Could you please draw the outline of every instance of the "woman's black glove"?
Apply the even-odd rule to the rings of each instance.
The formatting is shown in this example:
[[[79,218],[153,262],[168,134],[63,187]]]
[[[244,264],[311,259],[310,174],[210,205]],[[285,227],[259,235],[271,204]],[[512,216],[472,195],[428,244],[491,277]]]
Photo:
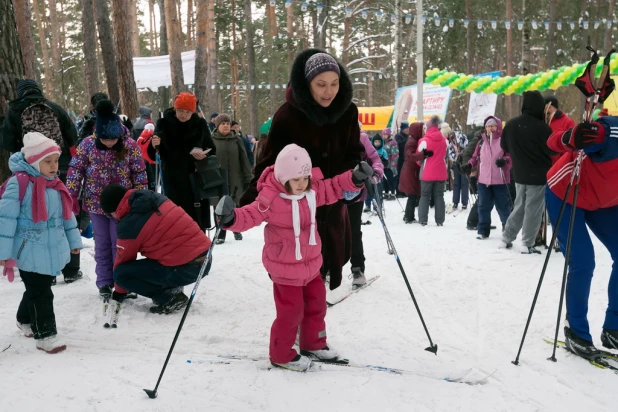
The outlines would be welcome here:
[[[507,165],[507,160],[503,157],[500,158],[498,158],[495,163],[497,167],[501,168]]]
[[[370,165],[364,161],[361,161],[355,168],[352,174],[352,180],[354,184],[358,187],[362,187],[364,185],[364,181],[372,176],[374,172]]]
[[[434,152],[430,150],[423,149],[423,152],[424,158],[432,157],[434,154]]]
[[[234,210],[236,206],[233,200],[230,196],[224,196],[218,203],[215,209],[215,215],[217,218],[220,226],[229,226],[234,223],[235,215]]]

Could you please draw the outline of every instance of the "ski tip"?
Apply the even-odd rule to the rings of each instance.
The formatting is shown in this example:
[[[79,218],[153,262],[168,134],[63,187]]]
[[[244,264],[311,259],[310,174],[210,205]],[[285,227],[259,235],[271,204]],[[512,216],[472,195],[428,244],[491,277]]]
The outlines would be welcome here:
[[[438,346],[437,344],[433,344],[433,345],[425,349],[427,351],[433,353],[437,356]]]
[[[147,394],[150,399],[155,399],[157,396],[158,395],[156,390],[152,390],[144,389],[142,390]]]

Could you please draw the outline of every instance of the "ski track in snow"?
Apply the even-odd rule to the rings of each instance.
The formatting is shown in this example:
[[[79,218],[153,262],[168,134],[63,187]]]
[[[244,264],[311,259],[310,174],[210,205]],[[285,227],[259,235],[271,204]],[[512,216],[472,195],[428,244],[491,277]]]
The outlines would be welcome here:
[[[263,369],[267,362],[232,361],[228,364],[188,364],[186,360],[216,359],[218,354],[268,355],[270,327],[275,315],[271,283],[261,263],[262,229],[258,227],[244,234],[244,241],[229,240],[214,249],[212,272],[203,280],[159,389],[159,398],[150,401],[141,388],[153,389],[182,314],[166,316],[149,314],[150,300],[142,297],[124,303],[117,331],[104,329],[95,281],[94,260],[85,250],[82,256],[84,280],[65,286],[61,276],[53,289],[59,334],[67,341],[67,351],[53,356],[36,350],[33,340],[22,337],[15,326],[15,313],[24,288],[19,278],[12,284],[0,277],[0,347],[12,346],[0,356],[0,410],[5,411],[273,411],[564,411],[577,410],[614,411],[617,375],[593,367],[563,350],[557,350],[558,363],[548,361],[552,348],[542,338],[553,338],[564,258],[553,253],[518,367],[513,365],[544,259],[544,255],[520,255],[517,240],[513,250],[499,250],[500,230],[493,231],[489,240],[476,241],[476,233],[465,229],[468,211],[446,217],[444,228],[435,226],[431,209],[428,226],[403,225],[401,208],[395,201],[386,201],[386,222],[434,342],[440,347],[436,356],[424,350],[429,344],[393,255],[388,255],[383,231],[377,217],[371,217],[373,224],[362,227],[368,277],[381,276],[373,285],[327,311],[328,342],[354,362],[409,370],[441,378],[472,368],[474,376],[492,375],[485,385],[468,386],[415,375],[393,375],[383,372],[335,367],[309,374]],[[597,264],[591,292],[589,315],[592,334],[598,345],[607,302],[607,285],[611,268],[611,257],[595,238]],[[342,287],[327,294],[332,300],[350,289],[349,265],[345,266]],[[500,227],[495,210],[492,221]]]

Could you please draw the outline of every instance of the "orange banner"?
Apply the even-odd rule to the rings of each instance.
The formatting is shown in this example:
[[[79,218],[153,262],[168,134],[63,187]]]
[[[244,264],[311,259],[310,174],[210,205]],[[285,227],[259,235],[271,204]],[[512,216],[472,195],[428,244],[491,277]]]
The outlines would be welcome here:
[[[359,120],[362,124],[362,131],[380,131],[387,127],[388,127],[388,122],[392,114],[394,106],[385,106],[383,107],[358,107],[359,115]]]

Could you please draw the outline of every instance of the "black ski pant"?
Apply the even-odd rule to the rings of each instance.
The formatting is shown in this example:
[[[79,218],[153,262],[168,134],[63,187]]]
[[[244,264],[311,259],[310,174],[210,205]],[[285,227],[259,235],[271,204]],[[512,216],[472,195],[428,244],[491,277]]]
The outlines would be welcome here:
[[[362,238],[362,233],[361,228],[363,208],[363,202],[356,202],[347,205],[350,224],[351,225],[352,239],[352,248],[351,259],[350,259],[352,268],[359,267],[364,273],[365,269],[365,259]]]
[[[408,196],[405,209],[404,220],[411,221],[415,219],[415,211],[419,204],[420,196],[421,195],[408,195]]]
[[[34,335],[34,339],[42,339],[57,334],[56,323],[53,305],[54,296],[51,287],[54,276],[41,274],[20,270],[19,272],[26,289],[18,308],[16,318],[19,323],[26,324],[30,324]]]
[[[391,193],[396,196],[396,184],[394,174],[392,170],[388,167],[386,167],[384,171],[384,177],[382,181],[383,182],[384,194],[388,194]]]

